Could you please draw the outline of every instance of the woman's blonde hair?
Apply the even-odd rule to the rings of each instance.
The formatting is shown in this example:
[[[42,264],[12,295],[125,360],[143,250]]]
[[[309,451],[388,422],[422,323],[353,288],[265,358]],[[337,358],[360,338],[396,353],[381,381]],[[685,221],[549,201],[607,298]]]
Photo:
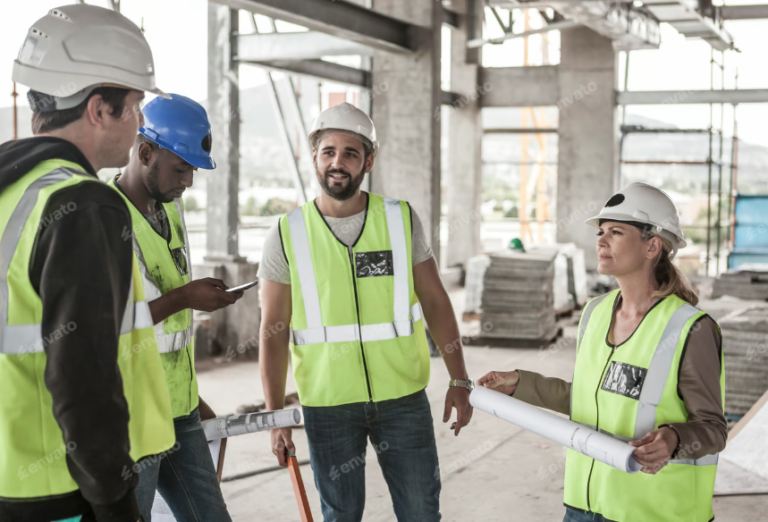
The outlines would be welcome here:
[[[662,250],[660,254],[656,259],[653,271],[660,288],[653,295],[653,297],[664,298],[673,294],[694,306],[698,304],[699,298],[697,290],[688,279],[672,261],[670,257],[673,247],[671,243],[668,239],[658,236],[662,241]]]

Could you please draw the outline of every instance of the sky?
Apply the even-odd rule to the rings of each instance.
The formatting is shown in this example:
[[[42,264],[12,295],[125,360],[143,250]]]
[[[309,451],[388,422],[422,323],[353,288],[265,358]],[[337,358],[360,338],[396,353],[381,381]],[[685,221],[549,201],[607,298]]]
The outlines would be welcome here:
[[[199,101],[207,97],[207,0],[121,0],[122,13],[144,28],[154,54],[158,86],[165,91],[182,93]],[[710,88],[710,46],[701,40],[686,40],[668,25],[662,23],[662,44],[659,50],[633,51],[630,55],[630,69],[628,86],[630,90],[665,90],[680,91]],[[768,88],[768,68],[765,57],[766,36],[768,20],[726,22],[726,28],[731,33],[740,52],[727,52],[725,58],[726,67],[725,88],[734,88],[734,74],[738,70],[738,88]],[[12,105],[11,78],[12,64],[29,27],[49,10],[62,4],[64,0],[27,0],[15,3],[12,16],[0,17],[0,107]],[[709,123],[709,107],[697,105],[630,107],[629,112],[664,121],[683,127],[707,127]],[[768,147],[768,134],[765,123],[768,119],[768,104],[747,104],[737,108],[739,138]],[[508,66],[523,65],[522,40],[507,41],[504,45],[488,45],[483,49],[485,66]],[[265,80],[263,72],[255,67],[241,67],[241,89],[262,84]],[[551,31],[548,35],[550,46],[549,63],[558,63],[559,34]],[[531,47],[539,50],[533,63],[541,63],[541,36],[530,38]],[[730,135],[733,123],[731,108],[727,107],[724,115],[726,135]],[[625,54],[619,53],[619,86],[623,88]],[[486,28],[486,36],[497,36],[502,33],[492,20]],[[251,30],[249,18],[244,12],[241,16],[241,30]],[[733,0],[733,4],[765,3],[765,0]],[[89,4],[107,6],[109,0],[87,0]],[[522,19],[516,23],[515,32],[522,30]],[[716,76],[715,87],[720,88],[720,77]],[[531,23],[535,27],[538,22],[533,15]],[[280,30],[289,30],[288,24],[283,24]],[[719,113],[715,112],[715,121],[719,125]]]

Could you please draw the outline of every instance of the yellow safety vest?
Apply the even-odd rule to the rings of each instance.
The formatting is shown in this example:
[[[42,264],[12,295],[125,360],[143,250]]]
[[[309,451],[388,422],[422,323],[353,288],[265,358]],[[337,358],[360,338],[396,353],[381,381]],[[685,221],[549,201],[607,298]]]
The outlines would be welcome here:
[[[56,191],[84,182],[99,182],[86,175],[78,164],[62,160],[48,160],[41,163],[0,194],[0,387],[3,397],[0,401],[0,497],[16,499],[47,497],[69,493],[78,489],[68,470],[65,455],[75,441],[66,441],[52,413],[52,398],[44,382],[46,338],[41,330],[43,303],[29,280],[29,265],[42,215],[49,199]],[[131,289],[121,327],[118,350],[118,362],[130,415],[129,430],[131,457],[135,460],[166,451],[174,445],[175,438],[168,395],[163,382],[163,372],[137,262],[134,256]],[[63,336],[76,329],[78,325],[64,325]]]
[[[291,273],[292,319],[291,351],[294,376],[301,402],[306,406],[333,406],[358,402],[381,401],[399,398],[424,389],[429,382],[430,362],[421,308],[415,292],[412,268],[411,225],[410,206],[405,202],[369,193],[366,219],[360,236],[353,246],[347,246],[335,237],[314,203],[309,202],[280,219],[280,233]]]
[[[576,361],[571,392],[571,419],[584,425],[627,441],[639,439],[664,424],[688,421],[688,413],[683,400],[678,394],[678,373],[682,356],[692,327],[705,313],[674,295],[662,299],[652,307],[629,339],[614,349],[606,342],[614,307],[619,294],[618,290],[592,300],[586,305],[580,322]],[[718,455],[708,455],[695,460],[686,457],[685,451],[692,452],[697,448],[680,448],[683,452],[655,475],[642,473],[628,474],[572,450],[567,451],[564,503],[568,506],[601,514],[606,519],[618,522],[707,522],[713,518],[712,502]],[[721,391],[724,397],[724,369],[721,364]]]

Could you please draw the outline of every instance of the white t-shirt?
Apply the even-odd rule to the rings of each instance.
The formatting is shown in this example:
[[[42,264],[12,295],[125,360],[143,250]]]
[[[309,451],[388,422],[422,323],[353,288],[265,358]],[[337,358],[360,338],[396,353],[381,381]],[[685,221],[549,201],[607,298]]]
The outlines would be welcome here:
[[[284,252],[279,230],[279,222],[269,230],[264,242],[262,258],[258,271],[258,277],[285,284],[291,284],[291,277],[289,265]],[[345,218],[336,218],[324,216],[325,220],[338,239],[348,246],[354,243],[359,236],[365,221],[366,210]],[[415,266],[433,257],[433,251],[427,242],[423,226],[415,211],[411,208],[412,226],[412,264]]]

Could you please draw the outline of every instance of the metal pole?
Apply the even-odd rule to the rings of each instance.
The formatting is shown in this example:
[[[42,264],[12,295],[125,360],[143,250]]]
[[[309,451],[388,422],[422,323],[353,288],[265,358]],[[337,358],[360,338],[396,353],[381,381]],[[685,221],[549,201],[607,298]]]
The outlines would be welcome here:
[[[286,150],[290,159],[289,163],[293,166],[293,176],[301,205],[308,201],[306,191],[299,167],[298,161],[292,150],[291,137],[285,122],[285,117],[279,97],[277,87],[271,72],[267,71],[268,84],[270,88],[269,91],[275,111],[279,132],[282,135]],[[258,27],[254,13],[253,18],[254,31],[258,34]]]
[[[712,211],[711,206],[712,184],[712,145],[713,137],[712,133],[713,127],[713,104],[710,103],[709,149],[708,162],[708,177],[707,200],[707,224],[706,245],[705,276],[709,276],[710,253],[711,247],[711,218]],[[714,86],[714,49],[711,49],[710,71],[711,85],[712,90]]]
[[[723,151],[724,117],[724,104],[721,103],[720,112],[721,110],[720,127],[719,152],[718,177],[717,219],[715,260],[716,259],[715,275],[719,276],[720,260],[721,232],[721,217],[722,197]],[[725,68],[725,53],[721,51],[721,64],[719,65],[721,72],[721,90],[724,90],[725,84],[724,80]]]

